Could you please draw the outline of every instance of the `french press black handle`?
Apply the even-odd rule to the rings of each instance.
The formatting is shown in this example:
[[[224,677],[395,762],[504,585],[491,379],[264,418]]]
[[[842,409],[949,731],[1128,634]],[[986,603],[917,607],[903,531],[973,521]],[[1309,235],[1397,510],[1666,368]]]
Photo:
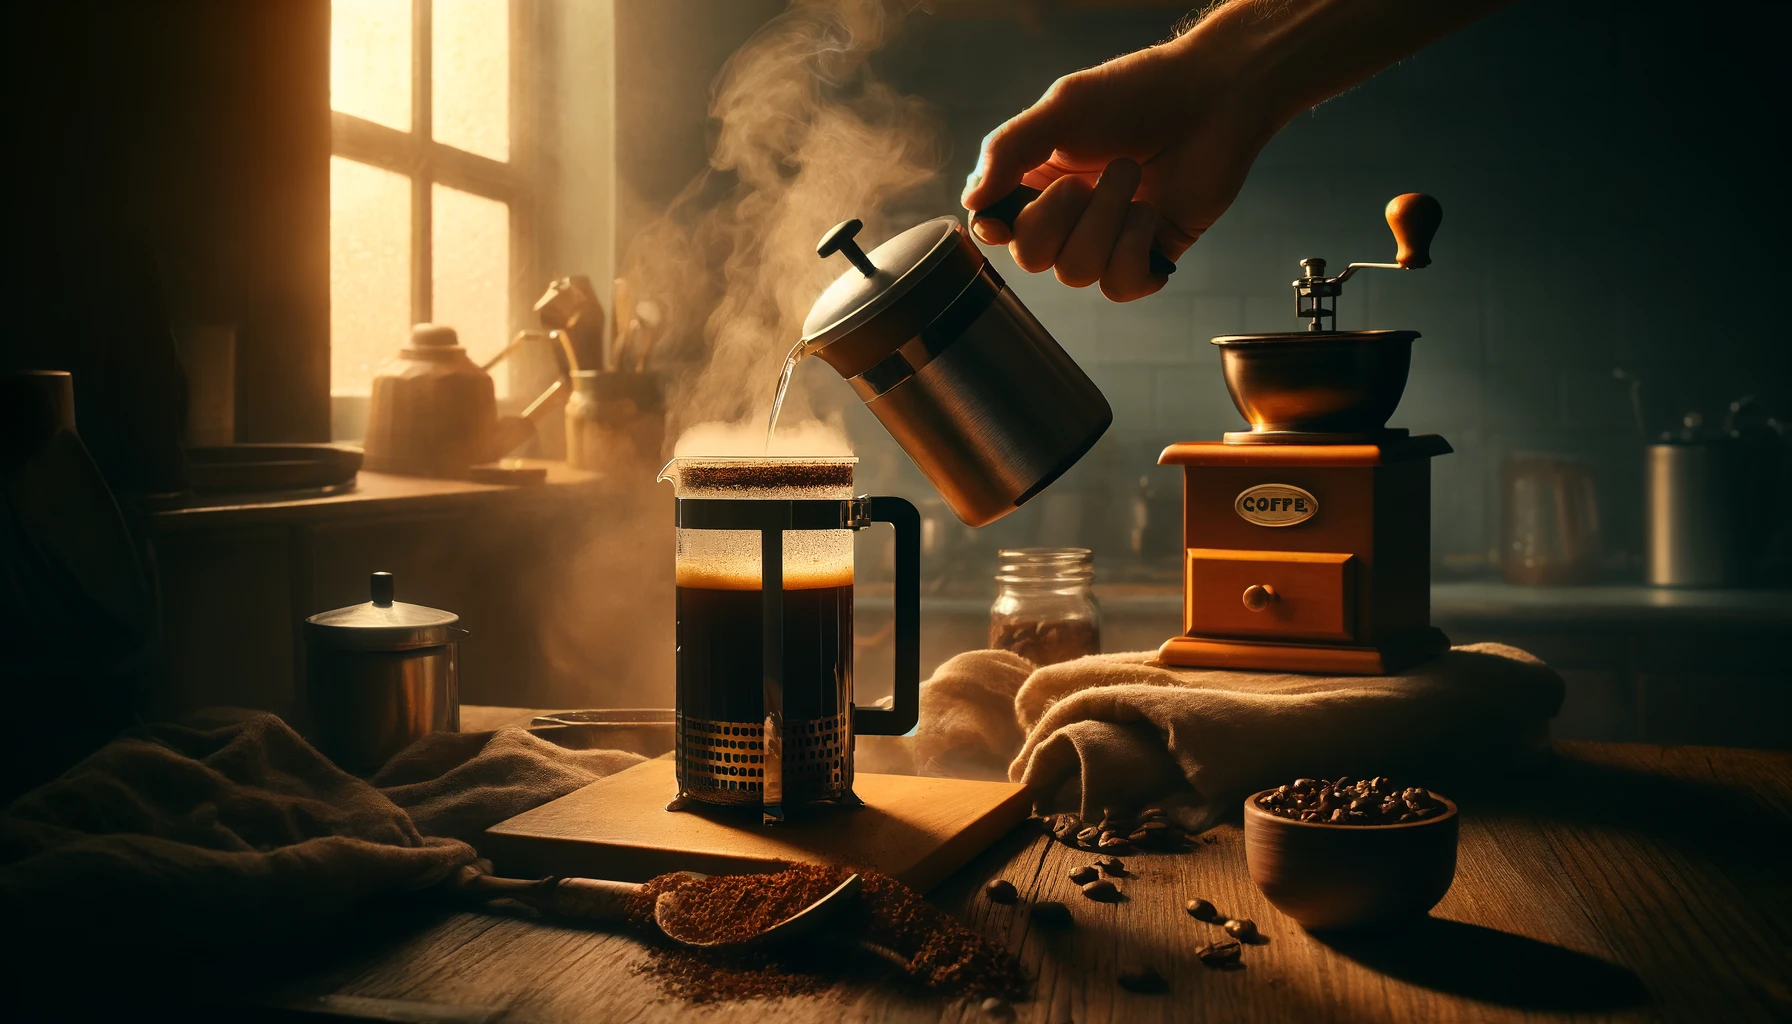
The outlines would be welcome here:
[[[1024,185],[1020,185],[993,204],[972,214],[973,219],[984,218],[997,220],[1007,226],[1011,233],[1014,229],[1014,222],[1021,210],[1042,195],[1042,190]],[[1154,276],[1166,278],[1175,272],[1177,264],[1154,245],[1149,254],[1150,271]]]
[[[889,496],[869,497],[869,521],[890,523],[895,529],[894,664],[893,708],[853,705],[852,726],[855,735],[904,735],[917,725],[919,714],[919,613],[921,525],[918,510],[905,499]]]

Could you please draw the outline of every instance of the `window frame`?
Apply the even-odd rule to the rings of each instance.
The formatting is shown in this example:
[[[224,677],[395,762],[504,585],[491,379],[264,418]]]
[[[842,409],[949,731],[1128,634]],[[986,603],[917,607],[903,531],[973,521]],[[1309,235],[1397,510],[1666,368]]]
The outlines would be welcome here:
[[[411,226],[410,302],[412,323],[431,322],[433,305],[433,185],[438,184],[505,203],[509,212],[509,278],[506,286],[508,320],[513,327],[533,300],[526,284],[534,279],[535,218],[539,197],[536,111],[535,0],[507,0],[509,22],[508,91],[509,161],[498,161],[433,140],[433,0],[411,0],[411,128],[405,132],[331,108],[331,155],[405,175],[410,182]],[[334,379],[330,383],[332,397],[352,397],[337,394]]]

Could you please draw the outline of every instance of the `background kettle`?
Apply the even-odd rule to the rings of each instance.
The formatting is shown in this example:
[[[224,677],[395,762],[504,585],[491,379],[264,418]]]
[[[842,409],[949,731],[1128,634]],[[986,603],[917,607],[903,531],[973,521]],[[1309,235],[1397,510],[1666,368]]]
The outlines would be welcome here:
[[[465,477],[472,466],[493,461],[534,436],[536,419],[562,390],[558,379],[519,416],[499,417],[489,368],[515,349],[512,345],[483,368],[471,361],[452,327],[420,323],[413,328],[409,345],[401,349],[397,357],[380,368],[373,380],[364,448],[364,468],[371,471],[447,478]]]

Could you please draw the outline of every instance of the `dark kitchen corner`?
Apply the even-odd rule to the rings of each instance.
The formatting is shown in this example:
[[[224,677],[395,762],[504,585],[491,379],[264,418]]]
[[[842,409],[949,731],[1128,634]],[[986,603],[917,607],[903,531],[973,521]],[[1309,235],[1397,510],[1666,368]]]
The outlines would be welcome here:
[[[1780,864],[1792,827],[1792,342],[1784,321],[1786,4],[1592,0],[1226,0],[42,0],[7,5],[4,70],[16,124],[0,376],[0,915],[20,937],[1,977],[8,1019],[1067,1021],[1784,1020],[1792,888]]]

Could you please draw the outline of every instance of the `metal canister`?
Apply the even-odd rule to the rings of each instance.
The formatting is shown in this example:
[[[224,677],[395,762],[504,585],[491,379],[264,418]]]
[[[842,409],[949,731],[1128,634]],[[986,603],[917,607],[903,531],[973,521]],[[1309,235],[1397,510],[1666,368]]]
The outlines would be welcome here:
[[[458,641],[468,635],[452,612],[395,601],[395,578],[390,572],[374,572],[370,581],[370,601],[316,614],[306,619],[308,701],[312,726],[307,736],[319,750],[346,770],[359,774],[372,773],[403,748],[431,732],[459,730]]]
[[[1741,445],[1729,437],[1696,438],[1669,440],[1647,446],[1645,472],[1647,537],[1647,578],[1650,585],[1687,587],[1732,585],[1744,580],[1747,558],[1748,479]]]

